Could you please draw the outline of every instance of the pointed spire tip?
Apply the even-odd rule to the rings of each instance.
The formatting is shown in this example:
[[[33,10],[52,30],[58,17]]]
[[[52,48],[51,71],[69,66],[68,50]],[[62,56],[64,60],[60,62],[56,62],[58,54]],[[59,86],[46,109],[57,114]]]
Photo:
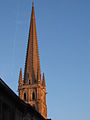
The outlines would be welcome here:
[[[34,0],[33,0],[32,5],[33,8],[34,6]]]
[[[31,77],[29,78],[34,81],[34,78],[36,80],[38,79],[36,78],[41,79],[40,74],[41,74],[40,67],[39,53],[38,42],[37,37],[36,24],[35,19],[34,4],[34,0],[32,3],[31,21],[30,24],[30,28],[28,42],[27,50],[26,59],[25,67],[24,76],[24,82],[27,82],[27,79],[30,79],[27,77]]]

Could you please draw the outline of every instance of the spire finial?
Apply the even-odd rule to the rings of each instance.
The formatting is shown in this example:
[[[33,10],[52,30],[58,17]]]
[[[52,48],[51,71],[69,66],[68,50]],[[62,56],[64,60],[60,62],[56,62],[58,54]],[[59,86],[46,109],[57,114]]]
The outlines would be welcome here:
[[[33,0],[32,5],[33,7],[34,5],[34,0]]]

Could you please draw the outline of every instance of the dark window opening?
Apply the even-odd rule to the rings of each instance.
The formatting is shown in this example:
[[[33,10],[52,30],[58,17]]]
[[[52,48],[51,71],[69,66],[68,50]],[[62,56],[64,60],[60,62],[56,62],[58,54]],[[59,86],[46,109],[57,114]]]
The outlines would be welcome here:
[[[26,93],[24,93],[24,100],[26,100]]]
[[[35,100],[35,95],[33,91],[32,99]]]
[[[29,79],[29,84],[31,84],[31,81]]]

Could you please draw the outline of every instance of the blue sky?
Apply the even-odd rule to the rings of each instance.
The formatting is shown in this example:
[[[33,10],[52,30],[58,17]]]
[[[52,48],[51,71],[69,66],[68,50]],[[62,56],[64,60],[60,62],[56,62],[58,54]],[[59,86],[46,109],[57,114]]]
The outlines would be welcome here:
[[[35,13],[36,17],[37,33],[39,48],[40,57],[41,71],[45,73],[46,82],[47,88],[47,99],[48,117],[50,117],[54,120],[90,120],[90,0],[36,0],[35,5]],[[31,10],[32,4],[32,0],[0,0],[0,76],[15,92],[17,95],[18,82],[20,67],[22,67],[23,72],[24,70],[25,60],[28,37],[30,22]]]

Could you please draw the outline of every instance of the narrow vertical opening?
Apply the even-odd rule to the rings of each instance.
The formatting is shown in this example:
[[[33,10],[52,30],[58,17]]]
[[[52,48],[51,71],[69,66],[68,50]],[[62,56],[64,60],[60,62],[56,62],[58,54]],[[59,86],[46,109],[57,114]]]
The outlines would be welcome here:
[[[24,99],[26,102],[26,93],[24,93]]]
[[[32,99],[35,100],[35,93],[33,91]]]
[[[29,79],[29,84],[31,84],[31,81]]]

